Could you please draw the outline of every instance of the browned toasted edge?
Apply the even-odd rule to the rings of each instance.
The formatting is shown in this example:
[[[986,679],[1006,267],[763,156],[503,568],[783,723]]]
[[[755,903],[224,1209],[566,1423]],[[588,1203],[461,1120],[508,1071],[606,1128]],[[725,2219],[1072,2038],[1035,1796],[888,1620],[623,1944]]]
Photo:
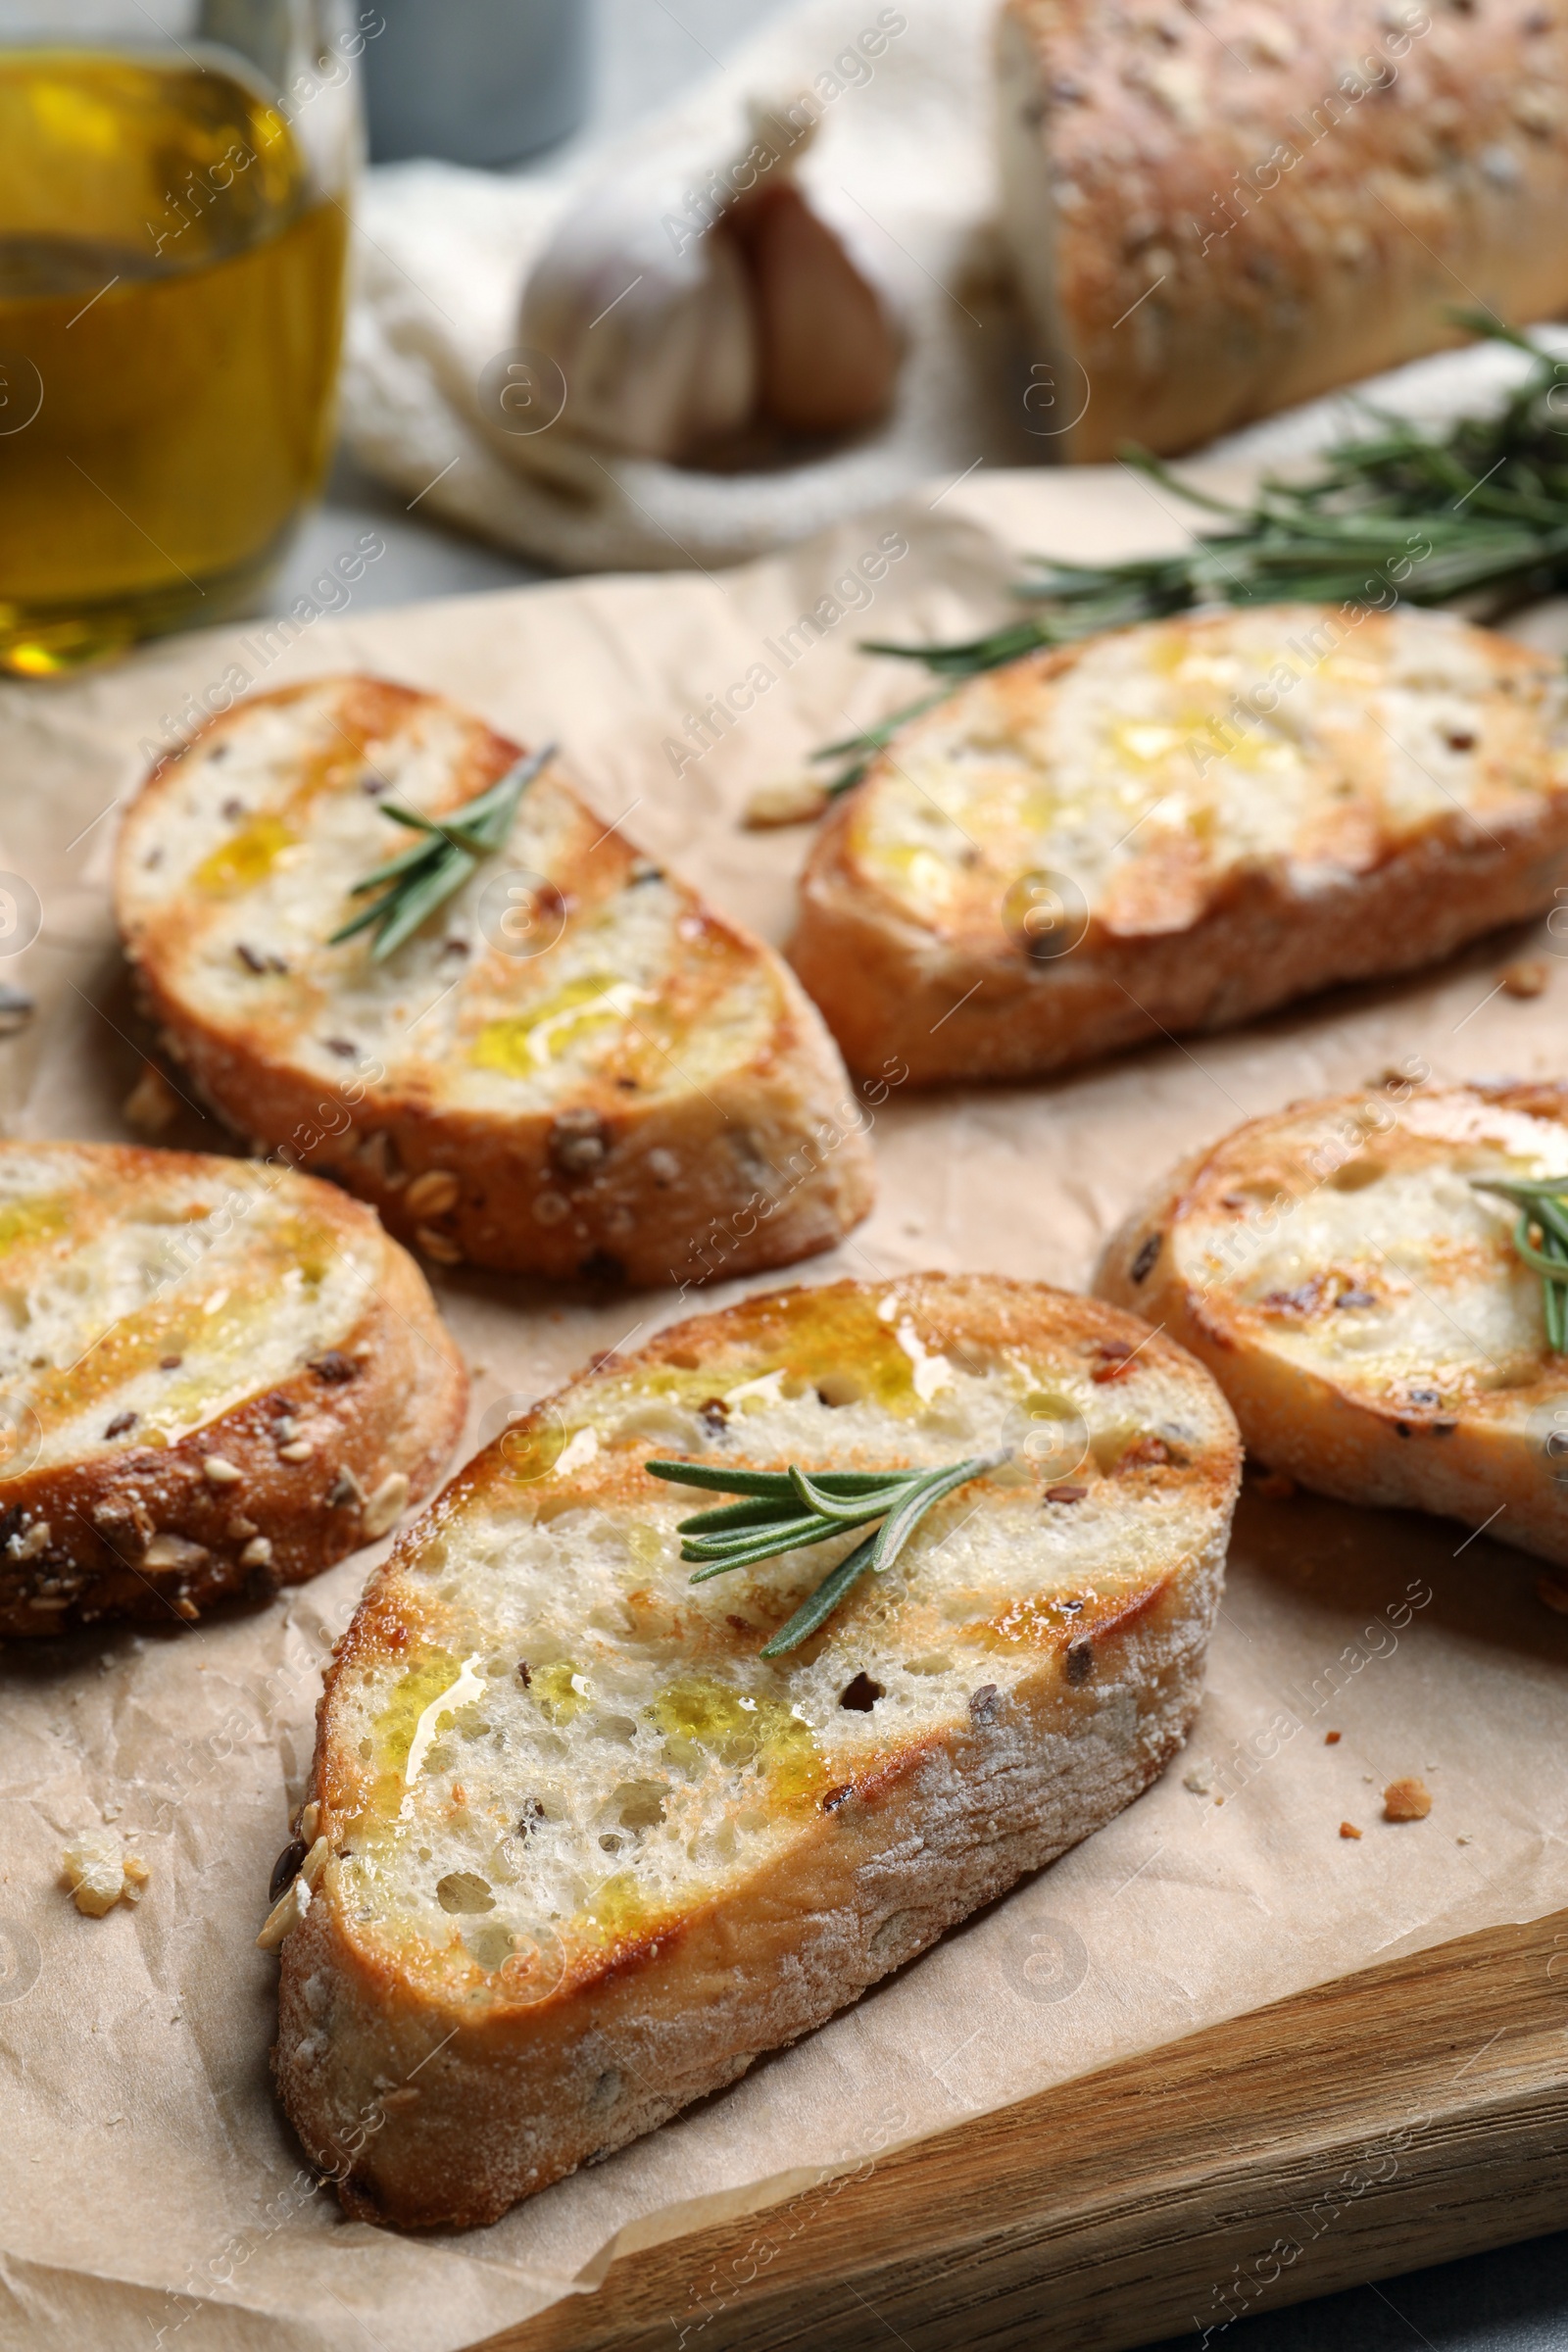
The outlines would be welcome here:
[[[308,2153],[356,2218],[409,2228],[478,2227],[585,2162],[597,2160],[745,2071],[759,2050],[793,2041],[936,1939],[945,1929],[1093,1832],[1153,1782],[1183,1742],[1198,1703],[1241,1467],[1240,1444],[1228,1412],[1229,1436],[1195,1462],[1215,1524],[1211,1542],[1129,1601],[1101,1603],[1042,1652],[1039,1672],[1006,1701],[982,1684],[961,1729],[912,1741],[815,1797],[810,1833],[782,1871],[622,1938],[564,1972],[541,2000],[498,2005],[480,2024],[354,1936],[322,1875],[303,1922],[283,1942],[275,2071],[282,2101]],[[374,1575],[326,1673],[311,1785],[317,1834],[333,1838],[331,1694],[338,1676],[365,1653],[409,1643],[408,1595],[396,1583],[429,1538],[482,1493],[497,1469],[499,1441],[466,1465]],[[1043,1305],[1110,1344],[1210,1386],[1204,1367],[1168,1336],[1103,1302],[1014,1278],[934,1274],[918,1277],[924,1306],[989,1296],[1016,1323]],[[1105,1777],[1073,1742],[1059,1770],[1046,1750],[1078,1728],[1107,1678],[1120,1674],[1148,1701],[1148,1729]],[[786,1291],[680,1322],[612,1368],[620,1373],[705,1348],[738,1314]],[[322,1984],[331,1984],[334,2083],[323,2084],[312,2064]],[[834,1921],[850,1955],[831,1965],[822,1933],[801,1960],[800,1920]],[[906,1886],[891,1855],[911,1837],[922,1854]],[[514,2150],[532,2120],[545,2133],[530,2167]],[[543,1399],[517,1433],[541,1427],[556,1399]],[[847,1281],[828,1290],[868,1293],[888,1287]],[[613,2114],[601,2106],[603,2082],[614,2077]],[[592,1371],[556,1393],[565,1398]]]
[[[392,1234],[445,1265],[460,1262],[561,1280],[694,1287],[713,1278],[771,1269],[831,1248],[869,1213],[875,1195],[868,1107],[854,1091],[821,1017],[776,952],[669,875],[707,925],[770,972],[778,998],[774,1029],[746,1066],[663,1104],[604,1106],[589,1125],[554,1114],[504,1115],[447,1111],[377,1075],[378,1064],[333,1083],[281,1065],[241,1036],[194,1017],[122,914],[121,933],[142,1004],[168,1051],[225,1123],[304,1166],[328,1174],[376,1207]],[[137,799],[209,736],[231,728],[260,701],[289,702],[344,684],[368,685],[407,706],[445,699],[347,672],[246,698],[210,720],[148,771]],[[522,756],[522,747],[471,717],[484,751],[475,790],[484,790]],[[410,1194],[423,1175],[455,1178],[456,1199],[410,1210]],[[117,856],[117,907],[131,829],[125,825]],[[582,808],[582,796],[556,761],[554,781]],[[533,1214],[534,1202],[548,1193],[554,1213],[548,1224]]]
[[[328,1349],[164,1448],[132,1445],[112,1455],[32,1470],[0,1485],[0,1635],[45,1637],[114,1618],[193,1623],[220,1601],[240,1596],[258,1600],[318,1574],[366,1543],[365,1506],[389,1478],[406,1477],[408,1500],[425,1496],[457,1445],[467,1407],[467,1372],[417,1266],[366,1207],[311,1176],[284,1170],[281,1181],[310,1189],[315,1210],[330,1224],[375,1230],[382,1272],[354,1327]],[[209,1180],[229,1165],[220,1156],[133,1147],[73,1144],[73,1150],[108,1153],[122,1170],[186,1171]],[[315,1430],[329,1425],[305,1462],[282,1461],[274,1429],[285,1416]],[[188,1548],[164,1564],[147,1562],[147,1547],[160,1534]],[[215,1454],[239,1471],[239,1479],[217,1486],[202,1467]],[[47,1545],[24,1559],[11,1552],[42,1524],[51,1530]],[[66,1604],[39,1610],[28,1602],[62,1597]],[[260,1539],[269,1556],[243,1556]]]

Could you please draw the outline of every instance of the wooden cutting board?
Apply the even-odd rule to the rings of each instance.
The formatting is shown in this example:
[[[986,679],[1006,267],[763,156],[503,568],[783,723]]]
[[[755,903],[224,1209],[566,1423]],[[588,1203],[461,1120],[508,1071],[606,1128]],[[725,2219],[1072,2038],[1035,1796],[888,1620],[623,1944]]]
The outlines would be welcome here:
[[[987,2352],[1109,2352],[1187,2332],[1211,2343],[1242,2316],[1560,2228],[1568,2209],[1568,1911],[1520,1927],[1496,1928],[1350,1976],[1005,2108],[805,2190],[778,2208],[619,2258],[595,2293],[570,2297],[531,2324],[491,2339],[487,2352],[841,2351],[897,2341],[918,2352],[984,2345]]]

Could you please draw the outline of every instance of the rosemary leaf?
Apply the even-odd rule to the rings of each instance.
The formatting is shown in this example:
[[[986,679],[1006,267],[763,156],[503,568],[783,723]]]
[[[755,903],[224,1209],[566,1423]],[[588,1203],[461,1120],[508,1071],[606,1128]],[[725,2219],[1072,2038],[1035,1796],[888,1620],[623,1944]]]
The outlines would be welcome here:
[[[870,1563],[876,1539],[868,1537],[853,1549],[816,1588],[762,1648],[760,1654],[767,1659],[782,1656],[798,1646],[824,1623]]]
[[[888,1476],[880,1487],[857,1496],[836,1497],[825,1486],[815,1483],[808,1473],[792,1465],[789,1474],[792,1486],[803,1503],[822,1516],[849,1526],[861,1523],[891,1508],[905,1494],[908,1485],[907,1477]]]
[[[843,1523],[813,1519],[786,1533],[780,1541],[760,1541],[719,1558],[708,1559],[689,1546],[683,1546],[682,1558],[689,1562],[703,1557],[704,1563],[688,1580],[694,1585],[790,1551],[808,1548],[846,1533]]]
[[[797,1508],[795,1492],[788,1472],[766,1472],[736,1470],[676,1459],[659,1459],[644,1464],[648,1473],[667,1482],[744,1495],[772,1495]],[[887,1485],[896,1472],[849,1472],[816,1473],[816,1484],[836,1495],[876,1492]]]

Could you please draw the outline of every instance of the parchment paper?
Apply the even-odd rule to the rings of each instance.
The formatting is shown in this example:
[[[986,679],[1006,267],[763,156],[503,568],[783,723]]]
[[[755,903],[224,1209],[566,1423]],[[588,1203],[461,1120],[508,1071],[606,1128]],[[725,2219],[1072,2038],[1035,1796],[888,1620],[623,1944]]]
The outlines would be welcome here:
[[[1202,1711],[1186,1756],[1111,1827],[725,2095],[476,2233],[417,2240],[348,2224],[311,2179],[268,2085],[275,1964],[253,1948],[269,1873],[307,1770],[321,1657],[352,1610],[370,1553],[258,1611],[202,1626],[6,1645],[0,1739],[0,2028],[6,2141],[0,2310],[12,2343],[454,2352],[600,2277],[613,2250],[792,2192],[802,2180],[1386,1956],[1568,1904],[1568,1824],[1561,1757],[1568,1624],[1534,1597],[1540,1564],[1444,1523],[1256,1495],[1245,1497]],[[257,629],[184,639],[82,684],[0,692],[0,866],[30,881],[44,908],[40,940],[0,971],[36,994],[38,1018],[0,1052],[14,1132],[114,1138],[142,1055],[105,906],[115,811],[181,700],[240,665],[257,685],[348,664],[457,694],[525,740],[559,734],[594,802],[771,938],[784,936],[804,834],[748,835],[735,820],[750,790],[798,768],[808,747],[910,696],[910,672],[856,653],[857,636],[968,629],[1003,615],[1019,548],[1104,553],[1170,542],[1178,525],[1130,475],[1003,475],[925,495],[727,577],[602,579],[306,625],[270,661]],[[1054,1086],[891,1097],[875,1120],[882,1199],[872,1220],[805,1279],[966,1265],[1083,1284],[1104,1232],[1176,1152],[1290,1097],[1360,1083],[1417,1054],[1439,1075],[1562,1070],[1568,970],[1534,1002],[1496,993],[1515,935],[1418,982],[1340,994],[1231,1036],[1165,1045]],[[535,1396],[582,1360],[677,1311],[668,1294],[598,1299],[432,1268],[437,1294],[475,1369],[475,1418],[503,1395]],[[679,762],[685,716],[771,657],[763,649],[892,532],[909,551],[700,759]],[[81,1918],[56,1880],[65,1837],[113,1817],[153,1871],[140,1908]],[[1414,1772],[1435,1790],[1430,1819],[1397,1828],[1380,1820],[1384,1783]],[[193,1110],[164,1140],[228,1148]],[[1478,2019],[1477,2082],[1507,2063]],[[708,2308],[696,2275],[678,2331]]]

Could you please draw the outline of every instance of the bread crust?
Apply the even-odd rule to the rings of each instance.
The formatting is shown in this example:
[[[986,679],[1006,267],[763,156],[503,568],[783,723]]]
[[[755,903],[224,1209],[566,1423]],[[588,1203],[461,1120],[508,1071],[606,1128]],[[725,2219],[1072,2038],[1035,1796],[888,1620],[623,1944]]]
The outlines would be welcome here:
[[[1392,1255],[1385,1247],[1323,1250],[1297,1236],[1322,1186],[1360,1185],[1366,1166],[1453,1168],[1461,1180],[1534,1150],[1568,1171],[1568,1089],[1548,1083],[1416,1090],[1394,1076],[1360,1094],[1299,1103],[1249,1123],[1175,1167],[1109,1242],[1095,1279],[1098,1295],[1152,1318],[1208,1366],[1235,1409],[1250,1456],[1314,1490],[1348,1501],[1446,1515],[1557,1564],[1568,1562],[1568,1494],[1559,1473],[1568,1421],[1568,1360],[1545,1351],[1536,1277],[1519,1264],[1510,1241],[1515,1211],[1494,1200],[1483,1255],[1469,1231],[1431,1245],[1410,1279],[1419,1303],[1435,1304],[1446,1336],[1439,1353],[1356,1358],[1332,1359],[1336,1324],[1353,1325],[1361,1296],[1339,1307],[1348,1283],[1373,1283]],[[1254,1295],[1275,1232],[1290,1244],[1290,1289]],[[1483,1324],[1473,1302],[1483,1285],[1516,1294],[1510,1321]],[[1520,1118],[1549,1123],[1532,1135]]]
[[[1517,643],[1430,614],[1361,615],[1352,624],[1322,608],[1279,608],[1279,634],[1298,642],[1329,623],[1368,661],[1385,661],[1394,629],[1449,632],[1456,652],[1485,662],[1494,684],[1483,703],[1511,738],[1481,780],[1473,808],[1446,800],[1415,825],[1394,820],[1361,747],[1349,746],[1345,797],[1346,848],[1308,859],[1295,847],[1214,862],[1198,833],[1142,831],[1148,879],[1114,880],[1132,906],[1122,914],[1090,897],[1077,944],[1052,960],[1037,960],[1004,916],[1013,875],[971,827],[975,870],[951,912],[922,917],[880,874],[867,847],[880,796],[906,796],[907,772],[929,746],[975,732],[1000,709],[1006,724],[1045,731],[1083,663],[1119,642],[1105,637],[1031,657],[975,680],[901,733],[827,816],[803,870],[798,926],[787,953],[857,1074],[901,1056],[914,1083],[1052,1074],[1165,1036],[1231,1026],[1326,986],[1394,975],[1443,958],[1482,933],[1540,913],[1568,866],[1568,773],[1552,728],[1558,683],[1549,663]],[[1221,644],[1256,614],[1191,617],[1120,633],[1120,645],[1159,654]],[[1381,748],[1390,738],[1372,713],[1364,732]],[[1331,782],[1332,747],[1317,755],[1322,781]],[[1261,804],[1274,780],[1250,780]]]
[[[1129,438],[1156,452],[1180,452],[1247,422],[1463,339],[1450,315],[1463,287],[1477,289],[1498,317],[1523,321],[1556,316],[1568,298],[1568,33],[1554,12],[1410,8],[1404,20],[1369,0],[1316,0],[1260,14],[1242,0],[1219,0],[1201,19],[1144,0],[1106,10],[1088,0],[1007,0],[999,28],[1003,213],[1053,404],[1044,416],[1074,462],[1111,461]]]
[[[1180,1470],[1138,1452],[1126,1475],[1179,1481],[1193,1506],[1181,1546],[1031,1640],[1017,1672],[1004,1642],[978,1653],[966,1705],[917,1738],[875,1737],[875,1717],[840,1717],[867,1733],[798,1804],[789,1844],[770,1861],[609,1940],[586,1945],[565,1930],[537,2000],[478,1996],[411,1930],[393,1945],[358,1922],[334,1852],[353,1841],[360,1776],[343,1710],[358,1680],[386,1654],[412,1658],[430,1628],[429,1585],[416,1565],[429,1544],[449,1550],[466,1515],[492,1506],[504,1483],[494,1447],[467,1466],[374,1582],[331,1667],[319,1722],[309,1834],[324,1840],[306,1915],[283,1941],[276,2072],[281,2097],[312,2159],[332,2176],[351,2214],[405,2227],[475,2226],[745,2072],[757,2054],[808,2032],[972,1910],[1100,1827],[1152,1781],[1184,1739],[1199,1696],[1240,1465],[1233,1423],[1192,1359],[1134,1318],[1041,1286],[980,1277],[920,1277],[895,1287],[934,1347],[1060,1345],[1099,1364],[1134,1412],[1140,1379],[1183,1405],[1202,1434]],[[804,1295],[784,1292],[674,1327],[637,1356],[572,1383],[553,1403],[572,1427],[607,1382],[679,1366],[710,1377]],[[636,1457],[613,1460],[594,1494],[626,1501],[657,1491]],[[868,1287],[842,1283],[819,1295],[834,1312]],[[705,1638],[736,1646],[719,1616]],[[832,1620],[810,1648],[836,1639]]]
[[[302,728],[329,706],[336,734],[350,747],[323,785],[301,755],[302,830],[332,820],[331,795],[359,796],[362,760],[443,728],[447,764],[432,805],[453,809],[488,788],[521,757],[521,748],[441,699],[374,680],[345,676],[254,697],[213,721],[150,774],[122,833],[116,882],[121,930],[151,1018],[203,1095],[235,1129],[332,1176],[376,1207],[391,1232],[437,1260],[556,1277],[683,1286],[790,1262],[832,1246],[870,1210],[873,1181],[865,1119],[817,1014],[780,959],[599,822],[554,763],[532,787],[518,826],[547,804],[556,823],[551,876],[566,929],[559,947],[523,961],[490,950],[471,906],[442,919],[464,933],[461,978],[434,968],[424,994],[449,1021],[483,988],[503,1010],[514,981],[537,985],[574,935],[646,876],[674,897],[677,963],[656,1014],[686,989],[699,1027],[717,987],[750,987],[769,1009],[731,1058],[687,1080],[680,1038],[671,1054],[637,1023],[631,1046],[653,1072],[634,1077],[613,1057],[548,1104],[466,1100],[455,1074],[466,1069],[472,1035],[404,1022],[383,1061],[369,1052],[336,1067],[322,1057],[321,1033],[357,1025],[345,1002],[367,982],[365,938],[331,950],[321,938],[291,954],[289,973],[257,972],[254,1014],[217,1008],[191,934],[227,919],[185,891],[167,893],[146,860],[165,849],[194,766],[271,713],[299,710]],[[398,953],[405,966],[422,953],[416,940]],[[287,990],[315,992],[302,1010]]]
[[[110,1619],[194,1622],[220,1602],[241,1595],[255,1600],[312,1577],[389,1528],[403,1504],[427,1494],[461,1434],[467,1398],[467,1373],[417,1267],[367,1210],[332,1187],[286,1170],[257,1171],[209,1155],[111,1146],[38,1147],[75,1158],[93,1199],[177,1199],[183,1184],[205,1185],[224,1196],[238,1178],[266,1181],[270,1204],[308,1210],[314,1226],[351,1240],[369,1269],[359,1309],[341,1327],[279,1377],[159,1446],[129,1441],[0,1480],[0,1635],[42,1637]],[[104,1385],[94,1391],[103,1424],[112,1425],[122,1391]],[[289,1441],[308,1449],[301,1459],[280,1451]],[[216,1458],[224,1466],[220,1484],[205,1468]],[[0,1158],[36,1148],[0,1145]]]

